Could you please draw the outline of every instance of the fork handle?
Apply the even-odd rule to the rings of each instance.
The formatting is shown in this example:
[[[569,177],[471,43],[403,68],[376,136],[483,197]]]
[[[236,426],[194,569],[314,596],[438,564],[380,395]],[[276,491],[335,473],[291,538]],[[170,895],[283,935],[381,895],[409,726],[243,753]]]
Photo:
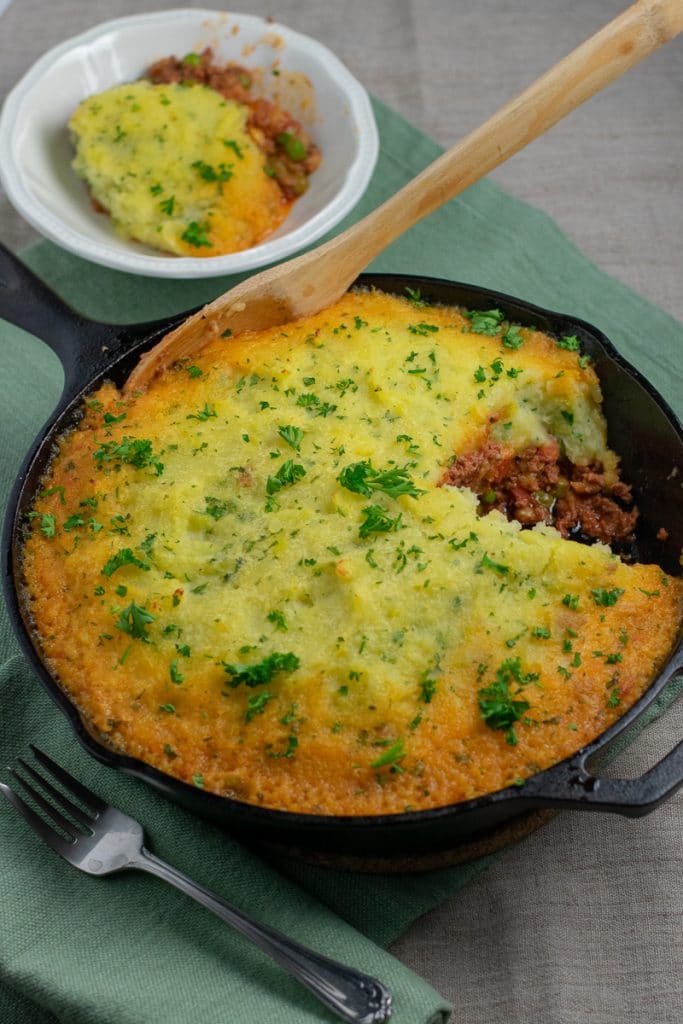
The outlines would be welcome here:
[[[392,996],[388,989],[375,978],[312,951],[266,925],[257,922],[143,847],[139,856],[129,863],[128,867],[145,871],[166,881],[208,909],[251,941],[312,992],[326,1005],[351,1024],[380,1024],[388,1019],[391,1013]]]

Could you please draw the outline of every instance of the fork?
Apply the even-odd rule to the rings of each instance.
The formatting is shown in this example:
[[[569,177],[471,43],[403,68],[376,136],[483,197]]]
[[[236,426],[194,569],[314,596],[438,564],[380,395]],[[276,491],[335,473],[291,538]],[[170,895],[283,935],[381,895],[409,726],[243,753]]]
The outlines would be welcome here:
[[[144,832],[140,823],[102,800],[37,747],[29,745],[33,755],[43,770],[43,775],[23,759],[16,759],[24,775],[8,768],[13,778],[37,806],[52,819],[57,828],[48,823],[11,787],[0,781],[0,791],[50,847],[76,868],[94,876],[103,876],[127,869],[142,870],[163,879],[194,899],[249,939],[312,992],[341,1018],[354,1024],[382,1024],[391,1014],[392,996],[388,989],[376,979],[306,948],[274,929],[257,922],[149,851],[144,844]],[[66,793],[55,786],[56,781]]]

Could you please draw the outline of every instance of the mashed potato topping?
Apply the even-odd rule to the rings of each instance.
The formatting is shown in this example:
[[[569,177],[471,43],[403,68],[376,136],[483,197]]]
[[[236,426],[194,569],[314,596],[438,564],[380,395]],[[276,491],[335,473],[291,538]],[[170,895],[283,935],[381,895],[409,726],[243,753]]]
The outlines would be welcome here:
[[[73,163],[76,173],[87,182],[94,201],[110,214],[119,234],[178,255],[209,256],[250,248],[282,222],[290,207],[273,176],[269,174],[265,152],[254,142],[246,126],[248,108],[208,87],[191,83],[154,85],[145,80],[116,87],[84,100],[68,123],[77,150]]]
[[[568,465],[599,468],[609,487],[618,481],[617,458],[608,450],[597,376],[575,345],[495,318],[487,323],[461,311],[375,293],[351,293],[325,312],[280,328],[218,340],[129,400],[107,385],[85,403],[83,423],[63,439],[31,516],[24,563],[27,597],[47,661],[99,740],[198,786],[264,806],[323,813],[362,814],[441,806],[519,782],[590,742],[639,698],[670,651],[680,616],[682,585],[653,565],[627,565],[604,544],[569,541],[546,521],[526,529],[470,489],[447,482],[458,455],[493,441],[517,453],[555,444]]]

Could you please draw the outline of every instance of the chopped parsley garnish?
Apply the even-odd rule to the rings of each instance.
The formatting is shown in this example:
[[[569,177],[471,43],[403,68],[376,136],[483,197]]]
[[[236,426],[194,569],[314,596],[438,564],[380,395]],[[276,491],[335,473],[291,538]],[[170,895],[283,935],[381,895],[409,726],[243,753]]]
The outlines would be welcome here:
[[[475,333],[484,335],[493,336],[499,333],[501,324],[504,319],[504,315],[502,311],[498,309],[492,309],[487,311],[469,311],[465,312],[465,316],[471,321],[471,330]]]
[[[194,52],[190,52],[182,58],[182,63],[186,64],[186,65],[195,67],[201,65],[201,56]]]
[[[298,406],[309,409],[316,416],[326,417],[338,409],[336,405],[326,402],[321,402],[320,398],[316,395],[311,393],[307,393],[299,396],[296,403]]]
[[[80,527],[85,525],[85,521],[82,516],[76,513],[68,517],[64,522],[62,527],[65,532],[69,532],[75,528]]]
[[[408,325],[409,332],[413,334],[425,337],[431,333],[435,333],[439,331],[439,326],[434,325],[421,322],[418,324],[412,324]]]
[[[282,425],[278,427],[278,434],[288,445],[298,452],[304,435],[304,431],[294,425]]]
[[[148,571],[151,567],[135,555],[132,549],[128,548],[123,548],[110,558],[101,570],[101,574],[109,578],[120,568],[126,565],[132,565],[144,571]]]
[[[154,467],[157,477],[163,473],[164,465],[158,460],[158,456],[152,451],[152,441],[145,439],[138,439],[125,437],[119,442],[114,441],[108,442],[99,442],[98,450],[94,452],[93,457],[99,467],[108,462],[121,462],[139,468]]]
[[[155,621],[157,617],[150,613],[144,608],[139,606],[133,601],[129,606],[121,611],[116,627],[123,632],[133,637],[149,643],[149,637],[146,630],[148,624]]]
[[[285,750],[280,752],[276,752],[269,750],[267,752],[268,756],[275,759],[285,758],[292,759],[298,746],[298,737],[293,733],[288,736]]]
[[[502,341],[503,346],[509,349],[515,350],[519,348],[524,344],[524,340],[520,335],[520,325],[510,325],[503,336]]]
[[[579,602],[579,595],[566,594],[562,599],[562,604],[567,607],[573,610],[577,610]]]
[[[474,381],[478,383],[483,383],[486,379],[486,372],[484,366],[479,366],[473,375]]]
[[[364,538],[373,533],[393,532],[402,528],[402,516],[400,512],[393,520],[384,509],[378,505],[365,506],[362,511],[366,518],[364,519],[359,528],[359,534],[360,538]]]
[[[408,298],[412,305],[416,307],[423,307],[427,305],[426,301],[422,299],[420,289],[412,289],[406,286],[405,291]]]
[[[535,627],[532,631],[532,636],[542,639],[548,639],[552,636],[550,630],[546,627]]]
[[[620,588],[616,588],[609,590],[602,588],[591,589],[591,593],[596,605],[608,607],[616,604],[619,598],[625,591]]]
[[[213,182],[224,182],[230,180],[233,176],[232,165],[221,162],[215,167],[201,160],[198,160],[192,163],[191,167],[198,171],[199,175],[204,181]]]
[[[256,716],[264,713],[267,704],[275,696],[267,691],[263,691],[249,696],[244,718],[246,722],[250,722]]]
[[[169,216],[173,214],[175,203],[175,196],[171,196],[164,200],[160,201],[159,206],[160,211],[165,214]]]
[[[150,186],[150,193],[155,196],[161,194],[163,191],[163,186],[159,183]]]
[[[478,703],[482,718],[490,728],[505,730],[506,741],[511,745],[518,743],[513,724],[521,719],[530,706],[529,702],[523,699],[515,700],[509,685],[514,681],[519,685],[515,693],[521,692],[522,686],[538,679],[538,673],[522,673],[520,659],[508,659],[497,669],[495,681],[490,685],[478,691]]]
[[[437,689],[437,681],[426,673],[420,681],[420,698],[423,703],[431,703]]]
[[[566,336],[556,340],[557,347],[570,351],[577,351],[580,347],[579,339],[575,336]]]
[[[219,520],[227,514],[229,507],[229,501],[223,501],[211,496],[205,496],[205,506],[204,513],[216,520]]]
[[[405,758],[406,754],[404,747],[404,743],[402,739],[398,739],[385,750],[379,757],[372,761],[370,767],[375,768],[380,768],[392,765],[392,769],[396,771],[403,771],[400,767],[400,762]]]
[[[184,674],[178,669],[178,662],[174,660],[170,663],[169,670],[170,679],[173,684],[180,685],[184,680]]]
[[[223,667],[230,677],[230,686],[234,688],[241,684],[252,687],[269,683],[276,674],[283,672],[293,672],[300,666],[300,660],[296,655],[290,652],[283,653],[273,652],[261,661],[252,665],[246,665],[223,662]]]
[[[229,139],[224,139],[223,144],[228,148],[232,149],[238,159],[243,159],[243,155],[242,150],[239,144],[235,140]]]
[[[126,412],[121,413],[120,415],[116,416],[109,412],[105,412],[103,420],[106,425],[112,425],[121,421],[126,418]]]
[[[176,706],[170,703],[167,703],[159,705],[159,710],[171,714],[175,714],[176,710]]]
[[[195,413],[187,415],[186,419],[195,419],[201,422],[205,422],[211,418],[217,418],[217,413],[214,407],[209,405],[207,401],[202,409]]]
[[[306,475],[306,471],[303,465],[295,463],[291,460],[287,460],[280,467],[275,475],[267,478],[266,491],[268,495],[274,495],[284,487],[293,485],[300,479]]]
[[[213,243],[208,239],[209,224],[205,221],[200,222],[191,221],[181,236],[182,240],[195,247],[213,247]]]
[[[266,617],[268,621],[274,625],[276,630],[284,632],[289,630],[288,629],[284,613],[279,610],[274,610],[269,612]]]
[[[373,493],[379,491],[395,498],[404,494],[409,495],[415,498],[426,492],[416,488],[408,472],[408,466],[382,470],[373,468],[370,461],[362,461],[345,467],[337,478],[340,484],[351,492],[369,496]]]
[[[197,378],[201,376],[203,371],[196,365],[191,365],[186,368],[188,375],[192,378]]]
[[[484,568],[488,568],[494,571],[500,575],[508,575],[510,571],[508,566],[493,562],[488,556],[485,552],[479,565]]]

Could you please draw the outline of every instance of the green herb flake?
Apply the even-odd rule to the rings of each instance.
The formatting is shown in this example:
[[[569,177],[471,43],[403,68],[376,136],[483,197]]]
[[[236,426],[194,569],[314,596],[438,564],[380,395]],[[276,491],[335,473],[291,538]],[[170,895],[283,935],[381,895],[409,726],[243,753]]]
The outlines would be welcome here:
[[[510,570],[508,566],[492,561],[485,552],[479,564],[481,568],[488,568],[496,572],[497,574],[505,576],[509,574]]]
[[[538,679],[538,673],[523,673],[519,657],[505,660],[497,671],[495,680],[491,685],[478,690],[478,703],[482,718],[490,728],[505,730],[505,740],[511,745],[516,745],[517,739],[514,729],[514,724],[521,719],[530,706],[529,702],[523,699],[515,701],[514,696],[520,692],[523,686]],[[514,681],[519,685],[514,695],[511,691],[510,686]]]
[[[193,414],[189,414],[185,417],[188,419],[194,419],[200,422],[205,422],[212,418],[217,418],[217,413],[215,407],[211,406],[207,402],[202,409]]]
[[[404,740],[399,738],[384,751],[378,758],[371,762],[370,768],[380,768],[390,766],[398,766],[405,757]]]
[[[475,333],[489,336],[493,336],[499,333],[504,316],[503,312],[498,309],[492,309],[487,311],[469,311],[465,312],[465,316],[471,321],[471,330]]]
[[[230,180],[233,176],[232,164],[220,163],[215,167],[202,160],[198,160],[192,163],[191,168],[197,171],[202,180],[209,182],[217,182],[221,183]]]
[[[275,475],[268,477],[266,485],[266,493],[271,496],[279,492],[282,488],[294,485],[295,483],[306,475],[306,471],[303,465],[295,463],[291,460],[287,460],[280,467]]]
[[[148,624],[155,621],[156,617],[147,611],[144,607],[140,607],[133,601],[128,607],[122,610],[116,623],[116,628],[129,635],[145,642],[149,642],[149,637],[146,628]]]
[[[562,605],[566,606],[572,610],[578,610],[579,600],[579,595],[566,594],[562,599]]]
[[[423,307],[427,305],[426,301],[422,298],[420,289],[412,289],[406,286],[405,289],[406,294],[411,304],[417,308]]]
[[[279,673],[290,673],[299,668],[300,662],[298,657],[290,652],[283,653],[273,652],[261,661],[252,665],[246,665],[222,662],[226,672],[230,677],[230,686],[234,688],[242,684],[251,687],[267,684]]]
[[[191,221],[181,235],[180,239],[197,248],[202,247],[212,248],[214,244],[208,239],[209,224],[205,221],[199,222],[195,221]]]
[[[518,349],[524,344],[524,340],[520,334],[520,325],[510,325],[503,336],[502,341],[503,346],[509,349],[514,350]]]
[[[419,684],[420,688],[420,700],[425,703],[431,703],[437,689],[437,681],[427,673],[425,673]]]
[[[269,622],[272,623],[277,631],[286,632],[288,629],[285,616],[283,612],[279,610],[274,610],[269,612],[266,617]]]
[[[85,520],[79,514],[75,513],[68,517],[64,522],[62,527],[65,532],[69,532],[74,529],[85,525]]]
[[[303,430],[293,425],[282,425],[278,427],[278,435],[292,448],[298,453],[304,434]]]
[[[228,139],[224,139],[223,142],[224,146],[231,149],[235,154],[238,159],[243,160],[243,155],[242,150],[240,146],[236,140]]]
[[[591,590],[591,594],[596,605],[607,607],[614,606],[617,602],[619,598],[625,591],[620,588],[615,588],[610,590],[603,588],[596,588]]]
[[[409,475],[408,466],[382,470],[374,468],[370,461],[362,461],[345,467],[337,478],[338,482],[349,491],[367,496],[375,492],[382,492],[391,497],[396,498],[404,494],[416,498],[425,492],[417,488]]]
[[[575,336],[566,336],[556,340],[557,347],[568,351],[578,351],[580,348],[580,344],[579,339]]]
[[[408,327],[409,332],[415,335],[426,337],[431,333],[435,333],[439,331],[439,327],[435,325],[422,322],[415,324],[409,324]]]
[[[93,454],[93,458],[100,469],[105,462],[124,463],[138,469],[150,467],[154,468],[157,476],[163,474],[164,464],[158,461],[159,457],[153,452],[151,440],[125,437],[119,442],[98,442],[98,448]]]
[[[373,533],[395,532],[403,527],[402,518],[401,514],[392,519],[384,509],[379,504],[363,507],[362,511],[365,517],[359,528],[359,537],[362,539]]]
[[[135,555],[132,549],[128,548],[122,548],[115,555],[111,556],[101,570],[101,574],[109,578],[120,568],[126,565],[131,565],[144,571],[148,571],[151,567]]]
[[[179,685],[184,682],[184,674],[178,669],[178,662],[174,660],[170,663],[169,672],[170,679],[173,684]]]
[[[266,691],[264,691],[249,696],[244,718],[247,723],[251,722],[255,716],[263,714],[269,701],[273,699],[274,695]]]
[[[205,508],[202,512],[215,520],[223,518],[227,514],[229,507],[229,502],[210,496],[204,496]]]

